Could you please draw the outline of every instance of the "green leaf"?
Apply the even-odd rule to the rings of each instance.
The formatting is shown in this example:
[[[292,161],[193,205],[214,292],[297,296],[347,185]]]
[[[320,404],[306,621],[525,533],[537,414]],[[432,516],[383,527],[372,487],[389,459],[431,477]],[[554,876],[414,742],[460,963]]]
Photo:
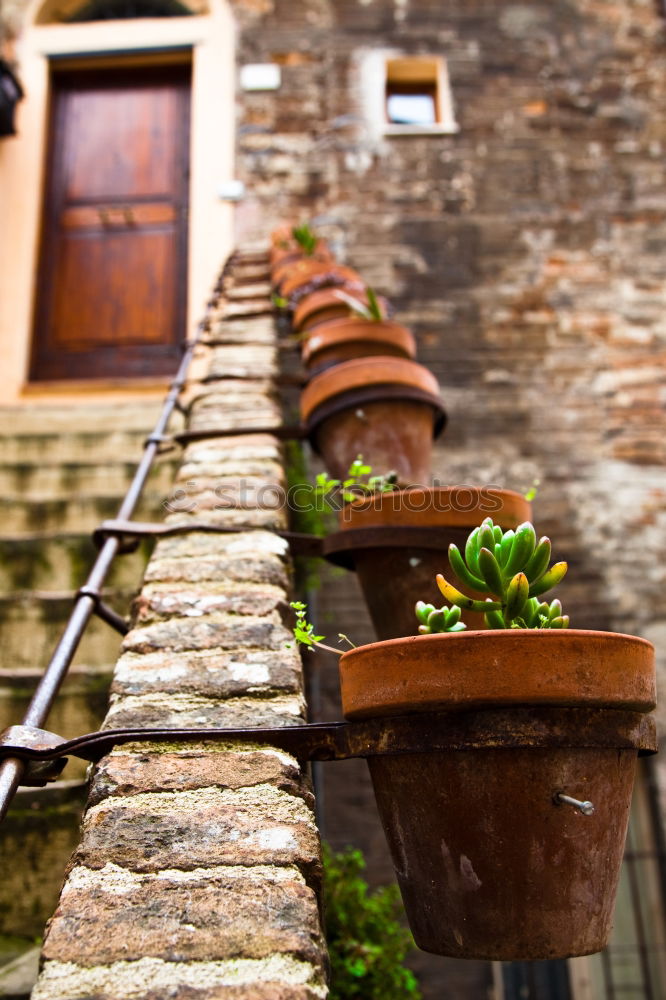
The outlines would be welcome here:
[[[369,310],[372,319],[376,321],[381,322],[384,318],[380,304],[374,291],[371,287],[366,286],[366,294],[368,302]]]
[[[501,599],[504,591],[502,575],[499,565],[492,551],[482,546],[479,551],[479,567],[482,577],[485,582],[490,593]]]
[[[308,257],[314,254],[317,243],[317,238],[307,222],[299,226],[294,226],[292,230],[292,235],[294,239]]]

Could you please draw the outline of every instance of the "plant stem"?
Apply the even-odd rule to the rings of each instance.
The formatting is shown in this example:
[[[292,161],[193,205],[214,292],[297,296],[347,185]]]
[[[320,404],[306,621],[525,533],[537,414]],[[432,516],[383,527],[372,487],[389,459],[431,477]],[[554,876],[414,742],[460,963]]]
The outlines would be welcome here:
[[[342,655],[343,651],[321,642],[317,640],[313,640],[313,645],[323,650],[334,653],[335,655],[340,656]]]

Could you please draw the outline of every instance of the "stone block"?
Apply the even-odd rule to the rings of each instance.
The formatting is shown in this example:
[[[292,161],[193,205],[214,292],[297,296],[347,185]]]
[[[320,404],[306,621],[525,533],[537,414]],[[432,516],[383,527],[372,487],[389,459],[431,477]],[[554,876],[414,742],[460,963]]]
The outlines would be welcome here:
[[[259,379],[267,379],[274,378],[278,371],[278,363],[277,350],[274,345],[231,345],[215,347],[212,352],[209,374],[211,378],[230,379],[228,378]]]
[[[197,442],[187,445],[183,454],[183,463],[198,463],[228,461],[232,462],[257,461],[269,460],[280,463],[282,458],[282,448],[277,438],[269,434],[261,434],[251,433],[242,435],[236,435]]]
[[[91,786],[90,801],[91,805],[111,796],[129,796],[144,792],[181,791],[213,787],[235,789],[267,784],[302,798],[312,807],[313,803],[308,781],[302,776],[296,760],[282,750],[266,747],[204,742],[196,744],[174,743],[162,744],[136,743],[117,748],[96,766]]]
[[[266,616],[277,610],[281,613],[286,604],[286,595],[283,588],[269,584],[238,583],[232,582],[228,579],[197,582],[196,586],[188,586],[183,583],[163,582],[146,584],[133,605],[133,623],[138,626],[175,617],[195,617],[218,612],[246,615]]]
[[[233,476],[247,476],[274,479],[281,479],[284,475],[282,467],[277,460],[268,458],[262,459],[249,459],[244,456],[234,459],[228,459],[224,453],[211,456],[209,460],[196,462],[186,462],[176,473],[176,482],[195,480],[199,477],[211,479]]]
[[[158,559],[151,562],[148,567],[145,578],[147,583],[184,583],[217,582],[218,587],[229,586],[232,591],[235,585],[253,583],[260,585],[270,585],[276,588],[285,588],[288,584],[286,567],[279,557],[259,554],[253,558],[240,555],[218,556],[213,555],[194,559]],[[269,515],[271,511],[263,511],[262,514]]]
[[[249,557],[258,553],[263,556],[275,555],[286,561],[288,557],[288,542],[271,531],[254,530],[250,532],[209,533],[193,531],[166,537],[157,542],[151,562],[156,562],[164,559],[193,558],[198,559],[204,556],[219,555],[241,555]]]
[[[164,650],[141,655],[126,652],[117,663],[111,692],[116,695],[173,694],[197,694],[207,698],[262,697],[279,692],[286,694],[300,694],[302,687],[302,671],[300,657],[296,649],[284,649],[269,652],[261,650],[238,650],[232,651],[208,650],[201,652],[171,652]]]
[[[273,311],[273,306],[270,299],[262,298],[258,298],[246,301],[227,302],[224,306],[221,312],[221,321],[228,322],[237,319],[244,319],[251,316],[256,316],[264,314],[271,314]]]
[[[145,958],[135,962],[116,962],[108,966],[81,967],[70,962],[47,961],[31,1000],[147,1000],[322,1000],[328,995],[318,968],[287,956],[274,956],[264,959],[258,959],[176,963],[152,958]]]
[[[260,528],[276,531],[286,529],[288,520],[286,508],[259,508],[225,507],[202,510],[193,499],[182,501],[193,508],[189,511],[182,510],[168,514],[164,519],[167,524],[185,524],[192,523],[195,528],[198,521],[219,524],[234,528],[241,532],[254,528]]]
[[[166,694],[149,693],[144,695],[111,695],[110,706],[103,728],[185,728],[190,729],[213,728],[280,727],[298,724],[305,714],[305,702],[299,694],[284,694],[266,697],[207,698],[201,695],[176,693]]]
[[[294,866],[311,876],[319,872],[319,838],[312,813],[303,800],[267,784],[241,789],[208,788],[167,793],[140,793],[127,797],[113,797],[90,808],[84,819],[81,843],[75,854],[75,864],[100,870],[109,862],[134,872],[157,872],[168,868],[186,871],[220,865],[243,866],[265,865]]]
[[[317,903],[313,890],[306,885],[300,872],[292,868],[217,866],[189,870],[163,870],[156,874],[137,874],[110,863],[98,870],[75,866],[65,883],[57,910],[50,923],[43,950],[44,957],[88,967],[153,957],[175,962],[233,959],[260,959],[283,953],[313,964],[320,961],[321,950]]]
[[[221,318],[212,321],[208,338],[212,343],[263,345],[273,345],[275,341],[275,327],[272,315],[265,317],[253,317],[242,320],[238,318],[230,324]]]
[[[132,629],[123,639],[123,650],[141,653],[146,653],[158,651],[180,651],[217,648],[224,649],[259,648],[281,650],[292,641],[292,633],[282,625],[277,614],[263,618],[218,613],[197,618],[179,618]]]

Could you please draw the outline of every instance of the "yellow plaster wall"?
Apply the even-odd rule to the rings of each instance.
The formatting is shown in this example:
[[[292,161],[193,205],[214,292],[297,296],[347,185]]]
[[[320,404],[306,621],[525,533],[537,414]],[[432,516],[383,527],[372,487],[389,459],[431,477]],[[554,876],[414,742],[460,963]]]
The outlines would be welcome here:
[[[192,104],[188,308],[188,333],[201,316],[220,265],[233,245],[233,207],[218,198],[219,185],[234,176],[234,112],[235,90],[234,49],[235,24],[225,0],[212,0],[208,16],[39,25],[42,0],[27,8],[25,23],[14,45],[18,73],[26,94],[17,111],[18,136],[0,140],[0,363],[2,404],[13,404],[24,399],[34,402],[44,395],[52,403],[54,389],[66,397],[73,388],[78,400],[86,386],[26,386],[30,351],[39,246],[40,219],[46,149],[49,91],[49,59],[123,55],[139,49],[149,53],[180,46],[192,47]],[[107,388],[121,393],[150,390],[151,384],[140,381],[88,387],[97,391]]]

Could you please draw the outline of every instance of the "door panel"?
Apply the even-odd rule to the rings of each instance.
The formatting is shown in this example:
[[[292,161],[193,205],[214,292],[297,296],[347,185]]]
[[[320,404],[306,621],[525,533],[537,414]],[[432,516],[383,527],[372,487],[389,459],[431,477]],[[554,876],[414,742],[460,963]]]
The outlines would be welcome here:
[[[178,343],[184,335],[186,266],[189,90],[189,67],[163,67],[148,69],[89,71],[55,75],[48,186],[31,377],[37,379],[143,376],[171,373],[179,356]]]
[[[172,234],[144,226],[136,232],[107,233],[102,241],[93,233],[74,230],[62,237],[56,273],[52,344],[55,349],[79,354],[90,350],[91,330],[97,347],[107,347],[161,343],[175,306],[172,276],[175,267]],[[78,289],[75,296],[70,292],[73,287]]]

